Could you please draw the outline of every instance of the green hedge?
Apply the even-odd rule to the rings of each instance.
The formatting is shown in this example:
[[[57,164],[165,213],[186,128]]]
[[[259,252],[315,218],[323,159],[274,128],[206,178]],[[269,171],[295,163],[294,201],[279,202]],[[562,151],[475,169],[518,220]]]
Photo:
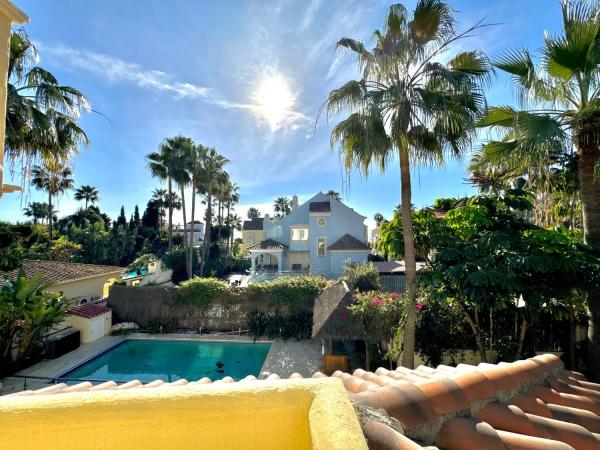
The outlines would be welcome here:
[[[261,301],[273,307],[286,306],[292,309],[301,309],[312,304],[314,300],[326,287],[326,279],[316,276],[303,276],[301,277],[282,277],[270,282],[260,282],[245,288],[231,287],[226,283],[215,278],[197,278],[183,282],[179,285],[176,300],[178,304],[196,305],[201,307],[207,306],[216,298],[231,302],[249,300]]]

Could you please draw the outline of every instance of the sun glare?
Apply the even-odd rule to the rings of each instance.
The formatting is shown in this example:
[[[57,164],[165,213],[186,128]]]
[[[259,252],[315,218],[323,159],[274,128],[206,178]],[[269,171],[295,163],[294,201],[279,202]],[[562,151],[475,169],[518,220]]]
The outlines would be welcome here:
[[[292,113],[295,99],[288,82],[281,74],[278,73],[267,76],[260,81],[256,90],[252,96],[256,106],[255,111],[259,118],[269,124],[273,131],[279,128],[288,115]]]

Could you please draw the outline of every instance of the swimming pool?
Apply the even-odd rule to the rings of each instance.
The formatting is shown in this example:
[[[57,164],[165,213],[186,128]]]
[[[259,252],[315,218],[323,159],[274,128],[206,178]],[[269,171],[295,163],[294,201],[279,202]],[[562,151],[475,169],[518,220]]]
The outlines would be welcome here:
[[[259,343],[206,342],[188,340],[182,341],[151,339],[129,339],[62,375],[62,378],[102,381],[106,380],[123,381],[138,380],[144,382],[149,382],[159,379],[169,383],[183,378],[191,381],[206,377],[215,380],[229,375],[237,381],[248,375],[258,376],[271,344]]]

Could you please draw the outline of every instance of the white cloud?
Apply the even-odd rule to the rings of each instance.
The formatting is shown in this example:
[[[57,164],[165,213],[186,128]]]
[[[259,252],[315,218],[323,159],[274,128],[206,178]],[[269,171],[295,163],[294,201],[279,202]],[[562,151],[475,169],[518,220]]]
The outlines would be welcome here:
[[[311,0],[309,5],[306,11],[301,24],[300,30],[306,30],[311,25],[315,18],[321,6],[322,0]]]
[[[162,71],[145,68],[138,64],[126,61],[109,55],[71,48],[66,46],[51,46],[37,43],[38,47],[43,50],[44,55],[59,59],[62,64],[72,69],[87,71],[112,83],[132,83],[139,87],[157,92],[172,93],[178,99],[198,99],[206,103],[226,109],[232,109],[247,110],[260,118],[265,105],[258,103],[231,101],[218,94],[214,89],[187,82],[182,82],[175,80],[173,75]],[[313,120],[302,112],[287,109],[281,112],[281,117],[274,127],[273,121],[266,120],[266,123],[273,132],[280,130],[293,131],[308,124]],[[265,123],[263,119],[258,123]]]

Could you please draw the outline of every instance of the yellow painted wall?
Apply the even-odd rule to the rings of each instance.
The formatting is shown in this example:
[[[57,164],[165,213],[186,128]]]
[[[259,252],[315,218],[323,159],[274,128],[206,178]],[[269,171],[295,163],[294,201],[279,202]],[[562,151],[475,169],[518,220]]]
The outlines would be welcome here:
[[[240,249],[247,250],[248,246],[255,244],[263,240],[264,238],[264,231],[262,230],[242,230],[242,244],[240,245]],[[253,244],[247,244],[248,235],[251,235],[249,234],[253,235]]]
[[[96,277],[54,285],[49,291],[53,291],[55,292],[62,291],[65,298],[69,299],[82,296],[102,296],[104,285],[110,278],[120,277],[121,271],[111,273]]]
[[[291,251],[287,253],[288,259],[288,266],[291,271],[291,269],[293,264],[301,264],[303,269],[306,269],[310,263],[310,259],[309,252],[295,252]]]
[[[340,380],[332,378],[301,380],[286,380],[176,387],[71,393],[46,395],[3,397],[0,403],[0,415],[2,422],[0,429],[0,448],[60,450],[72,450],[84,447],[88,450],[139,449],[148,450],[183,449],[240,450],[302,450],[307,449],[330,450],[366,450],[367,446],[357,419]]]

